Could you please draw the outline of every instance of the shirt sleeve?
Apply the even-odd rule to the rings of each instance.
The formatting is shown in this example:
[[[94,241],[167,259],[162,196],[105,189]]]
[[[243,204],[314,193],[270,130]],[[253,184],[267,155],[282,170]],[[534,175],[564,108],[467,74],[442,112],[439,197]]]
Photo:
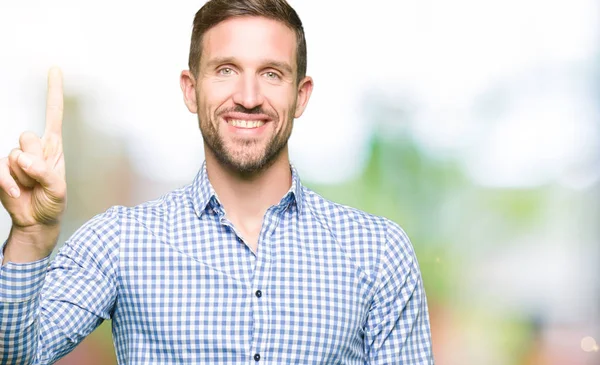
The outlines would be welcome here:
[[[381,258],[380,266],[377,278],[377,290],[373,299],[369,313],[365,330],[364,345],[368,364],[396,364],[427,365],[434,364],[431,343],[431,337],[427,301],[417,260],[410,242],[405,233],[395,223],[389,222],[387,236],[386,248]]]
[[[51,364],[70,352],[82,340],[106,319],[110,319],[116,298],[116,267],[118,267],[118,231],[116,223],[105,217],[98,216],[78,230],[61,248],[55,258],[46,270],[49,258],[31,264],[19,264],[9,263],[0,269],[0,344],[0,364]]]
[[[43,285],[49,260],[49,256],[36,262],[20,264],[9,262],[0,267],[0,339],[2,346],[0,350],[0,364],[8,364],[31,363],[31,356],[27,356],[27,344],[35,343],[36,325],[36,310],[39,305],[39,294]],[[0,262],[3,261],[5,242],[0,251]]]

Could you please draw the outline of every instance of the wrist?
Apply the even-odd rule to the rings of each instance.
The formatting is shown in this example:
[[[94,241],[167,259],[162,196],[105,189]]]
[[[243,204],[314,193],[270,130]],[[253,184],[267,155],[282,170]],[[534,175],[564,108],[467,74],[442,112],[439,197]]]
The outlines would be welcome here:
[[[60,224],[54,225],[37,225],[25,227],[12,226],[10,234],[7,243],[4,249],[4,256],[2,264],[7,262],[20,263],[34,262],[47,257],[51,254],[60,234]]]

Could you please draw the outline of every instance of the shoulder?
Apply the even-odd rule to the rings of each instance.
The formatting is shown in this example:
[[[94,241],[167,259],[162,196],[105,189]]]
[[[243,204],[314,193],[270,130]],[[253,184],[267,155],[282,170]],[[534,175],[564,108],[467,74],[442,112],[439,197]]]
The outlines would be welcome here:
[[[132,207],[114,206],[101,216],[113,217],[119,220],[122,225],[129,225],[137,223],[145,225],[152,224],[172,219],[174,215],[183,213],[186,209],[193,210],[190,197],[190,186],[186,186],[181,188],[171,191],[163,195],[156,199],[151,200]]]
[[[140,221],[153,220],[153,219],[169,217],[172,212],[180,211],[186,208],[192,208],[190,196],[191,191],[191,186],[186,186],[172,191],[156,199],[148,201],[132,207],[112,207],[118,212],[122,218],[128,218]]]
[[[353,257],[367,271],[374,273],[380,270],[380,266],[391,260],[393,265],[412,266],[415,260],[414,249],[408,236],[399,224],[385,217],[369,213],[359,209],[328,200],[310,189],[304,188],[304,198],[306,205],[306,214],[310,214],[318,221],[320,225],[327,228],[339,243],[342,249]]]
[[[106,243],[118,240],[123,231],[127,231],[137,225],[151,225],[169,218],[173,212],[181,211],[184,207],[191,206],[189,195],[189,186],[174,190],[156,199],[148,201],[138,205],[129,207],[125,206],[117,205],[111,207],[102,213],[98,214],[89,220],[78,229],[69,240],[86,241],[95,240],[99,239]]]
[[[386,229],[389,220],[383,217],[368,213],[362,210],[329,200],[314,191],[304,187],[304,194],[307,211],[318,219],[325,221],[327,224],[335,226],[340,225],[347,225],[369,231],[383,233]]]
[[[381,243],[384,244],[389,241],[397,242],[401,244],[410,245],[408,237],[399,224],[385,217],[366,212],[362,210],[332,201],[307,188],[304,188],[304,193],[307,210],[319,219],[326,221],[329,225],[353,228],[363,230],[367,233],[374,234],[381,239]]]

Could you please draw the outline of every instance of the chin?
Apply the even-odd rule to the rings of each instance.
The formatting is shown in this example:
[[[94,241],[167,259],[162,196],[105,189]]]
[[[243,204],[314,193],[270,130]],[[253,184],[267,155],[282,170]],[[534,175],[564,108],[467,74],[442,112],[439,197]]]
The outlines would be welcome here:
[[[259,162],[256,163],[252,162],[245,162],[241,163],[235,163],[230,166],[234,171],[242,175],[250,176],[251,175],[255,175],[263,171],[268,167],[266,164]]]
[[[281,155],[283,148],[267,143],[236,143],[236,141],[228,141],[228,143],[220,144],[218,143],[213,146],[217,148],[211,148],[214,155],[221,165],[231,171],[239,174],[248,176],[255,175],[264,171],[273,165]]]
[[[272,161],[266,160],[264,155],[254,156],[243,156],[245,157],[227,155],[229,156],[222,156],[219,159],[222,164],[226,166],[230,169],[236,172],[240,173],[244,175],[250,175],[258,173],[263,171],[271,165],[272,165]]]

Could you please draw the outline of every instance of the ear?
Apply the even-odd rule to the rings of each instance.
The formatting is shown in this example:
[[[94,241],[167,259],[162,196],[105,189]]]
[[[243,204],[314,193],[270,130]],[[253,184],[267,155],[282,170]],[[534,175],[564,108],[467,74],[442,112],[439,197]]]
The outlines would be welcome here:
[[[296,105],[296,109],[294,115],[295,118],[299,118],[303,113],[307,105],[311,95],[313,88],[313,81],[311,77],[307,76],[302,80],[300,82],[298,88],[298,92]]]
[[[196,81],[192,73],[188,70],[181,71],[180,82],[180,86],[183,93],[184,101],[187,107],[190,112],[196,114],[197,112],[196,89],[195,90]]]

